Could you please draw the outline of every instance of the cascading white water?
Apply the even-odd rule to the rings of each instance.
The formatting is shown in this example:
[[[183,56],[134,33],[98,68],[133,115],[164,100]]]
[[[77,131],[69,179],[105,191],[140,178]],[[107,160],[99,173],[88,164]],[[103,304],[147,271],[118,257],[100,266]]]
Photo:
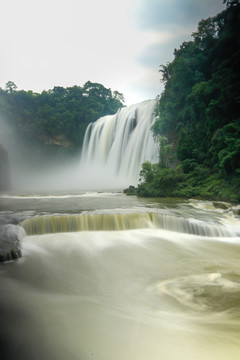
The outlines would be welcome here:
[[[126,196],[120,192],[104,193],[58,193],[52,194],[0,194],[0,223],[3,227],[4,242],[16,241],[23,232],[20,226],[24,227],[26,235],[22,240],[22,258],[14,262],[6,262],[0,266],[1,291],[0,300],[1,326],[0,330],[1,360],[17,359],[22,360],[160,360],[240,360],[240,218],[233,215],[230,205],[225,208],[215,207],[214,203],[194,200],[181,202],[176,199],[151,199]]]
[[[141,103],[120,109],[117,114],[103,117],[88,126],[85,136],[84,141],[81,159],[81,172],[86,180],[87,186],[104,187],[112,188],[117,187],[123,187],[137,184],[139,179],[139,173],[143,162],[148,160],[154,163],[158,161],[158,144],[154,141],[151,129],[154,119],[154,112],[156,105],[156,100],[148,100]]]
[[[230,229],[217,223],[202,221],[195,219],[185,219],[182,217],[154,212],[147,212],[143,211],[138,213],[134,212],[118,213],[114,214],[104,213],[99,214],[95,213],[88,213],[64,215],[44,216],[40,216],[27,219],[20,223],[28,235],[64,232],[87,231],[114,231],[150,228],[156,228],[169,230],[178,232],[211,237],[232,237],[240,235],[239,229],[235,230],[232,228]]]

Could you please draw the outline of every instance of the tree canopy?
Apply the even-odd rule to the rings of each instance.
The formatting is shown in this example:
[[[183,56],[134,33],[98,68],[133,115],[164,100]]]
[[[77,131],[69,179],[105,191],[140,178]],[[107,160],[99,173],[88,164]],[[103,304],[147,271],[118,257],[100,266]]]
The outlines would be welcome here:
[[[192,34],[192,41],[184,42],[179,49],[175,49],[173,61],[159,67],[165,87],[161,95],[157,109],[157,119],[153,127],[155,137],[167,137],[169,144],[172,145],[169,155],[172,160],[172,166],[180,164],[179,168],[186,177],[188,188],[192,184],[190,192],[186,193],[187,184],[181,183],[174,191],[174,196],[180,195],[195,196],[217,196],[228,199],[228,195],[221,195],[225,191],[220,187],[227,186],[232,192],[232,200],[240,201],[240,97],[239,93],[240,87],[240,20],[240,5],[238,0],[226,1],[226,9],[214,17],[210,17],[199,22],[197,31]],[[214,187],[213,183],[222,184]],[[145,177],[143,184],[148,182]],[[162,167],[161,160],[159,166]]]
[[[94,122],[100,117],[110,114],[116,113],[118,109],[124,105],[124,98],[122,94],[117,91],[112,92],[111,90],[98,83],[86,82],[83,87],[75,86],[65,88],[56,85],[53,89],[39,93],[35,93],[31,91],[17,90],[17,86],[12,81],[8,81],[4,89],[0,89],[0,114],[10,125],[14,126],[23,138],[34,143],[38,142],[41,135],[52,136],[62,134],[73,144],[73,147],[78,148],[81,146],[86,128],[90,122]]]

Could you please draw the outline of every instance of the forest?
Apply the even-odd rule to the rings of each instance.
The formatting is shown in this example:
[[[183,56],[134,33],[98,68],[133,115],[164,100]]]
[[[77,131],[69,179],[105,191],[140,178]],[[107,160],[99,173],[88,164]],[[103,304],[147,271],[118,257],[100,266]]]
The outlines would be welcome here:
[[[57,86],[52,89],[38,93],[30,91],[18,90],[14,82],[10,81],[6,84],[5,89],[0,88],[0,115],[5,121],[9,127],[14,129],[18,133],[20,138],[35,152],[44,151],[48,148],[48,153],[74,153],[80,149],[82,144],[85,131],[89,123],[94,121],[103,116],[116,113],[119,108],[123,106],[124,102],[124,98],[122,94],[117,91],[112,91],[106,88],[101,84],[88,81],[81,87],[76,85],[71,87],[66,88]],[[58,141],[64,145],[58,146]]]
[[[159,145],[159,164],[152,164],[147,162],[142,165],[137,193],[139,196],[192,198],[213,199],[234,202],[240,202],[240,29],[240,0],[223,0],[226,5],[225,10],[213,17],[201,20],[196,31],[192,35],[191,41],[183,42],[179,48],[174,50],[174,60],[160,67],[161,80],[164,84],[164,91],[159,96],[156,111],[156,120],[152,128],[153,134]],[[77,85],[65,88],[58,86],[38,94],[31,91],[18,90],[14,82],[9,81],[4,89],[0,88],[0,115],[8,125],[16,130],[19,136],[32,151],[31,155],[43,151],[48,154],[73,155],[80,151],[86,129],[89,123],[96,121],[99,117],[116,113],[118,109],[124,106],[124,96],[117,91],[113,91],[98,83],[87,82],[81,87]]]
[[[235,202],[240,202],[240,56],[240,1],[225,1],[226,9],[214,17],[210,17],[199,22],[197,31],[192,34],[192,41],[183,42],[179,49],[174,49],[174,60],[160,67],[160,71],[164,85],[164,90],[160,97],[156,113],[156,120],[153,126],[153,132],[160,145],[160,160],[159,164],[144,163],[140,175],[141,182],[137,191],[138,195],[145,196],[153,196],[196,197],[206,199],[216,199]]]

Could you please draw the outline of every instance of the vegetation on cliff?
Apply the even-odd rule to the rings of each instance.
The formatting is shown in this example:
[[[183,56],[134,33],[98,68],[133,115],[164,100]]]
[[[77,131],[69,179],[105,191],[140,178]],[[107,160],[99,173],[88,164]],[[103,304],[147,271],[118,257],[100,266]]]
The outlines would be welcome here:
[[[179,49],[174,51],[174,60],[170,63],[159,66],[165,86],[157,108],[157,119],[153,127],[154,136],[160,140],[160,164],[145,163],[140,174],[141,182],[138,188],[138,194],[146,196],[171,196],[213,198],[240,202],[240,66],[240,5],[239,0],[226,1],[226,9],[217,16],[200,21],[197,31],[192,34],[193,40],[182,44]]]
[[[10,126],[14,127],[18,131],[19,135],[23,139],[34,148],[41,147],[42,143],[55,144],[56,148],[60,139],[66,144],[65,148],[70,148],[70,150],[80,149],[86,128],[90,122],[96,121],[99,117],[110,114],[116,113],[119,108],[123,106],[124,98],[122,94],[117,91],[112,91],[98,83],[86,82],[83,87],[76,86],[65,88],[57,86],[50,90],[37,93],[30,91],[17,90],[16,85],[10,80],[6,85],[5,89],[0,89],[0,114]]]

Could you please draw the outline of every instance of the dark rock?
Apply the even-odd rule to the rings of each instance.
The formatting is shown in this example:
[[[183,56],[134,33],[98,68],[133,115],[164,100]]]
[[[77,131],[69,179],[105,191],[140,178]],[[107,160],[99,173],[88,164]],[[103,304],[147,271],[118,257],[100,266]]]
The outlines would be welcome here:
[[[232,210],[233,214],[237,216],[240,216],[240,207],[233,207]]]
[[[7,150],[0,144],[0,191],[2,191],[9,190],[11,186],[10,185],[10,171],[8,154]]]
[[[219,208],[225,210],[229,209],[231,206],[232,205],[227,203],[221,202],[213,202],[213,205],[217,208]]]
[[[0,251],[0,262],[11,261],[11,260],[15,260],[22,257],[22,253],[20,249],[16,250],[15,251],[14,249],[9,252],[3,252],[1,253]]]
[[[137,188],[132,185],[130,185],[129,188],[123,190],[123,192],[127,195],[136,195],[137,193]]]

